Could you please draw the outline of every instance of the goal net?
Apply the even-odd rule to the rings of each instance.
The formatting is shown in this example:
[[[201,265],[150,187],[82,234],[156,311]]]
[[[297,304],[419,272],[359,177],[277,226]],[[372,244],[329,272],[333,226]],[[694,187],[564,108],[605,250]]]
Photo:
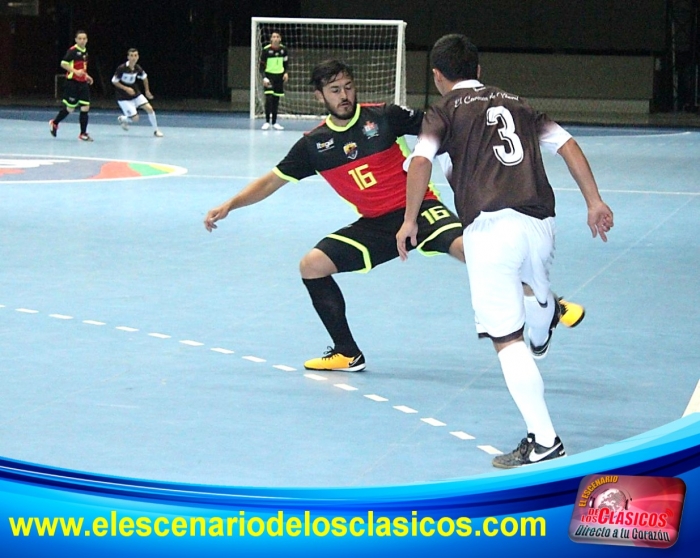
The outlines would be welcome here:
[[[284,88],[284,95],[280,102],[278,116],[290,118],[319,117],[325,114],[324,106],[315,100],[309,81],[312,69],[317,63],[330,58],[340,59],[353,67],[359,100],[363,102],[382,102],[404,104],[406,99],[405,55],[405,22],[396,20],[324,19],[252,17],[251,23],[250,100],[250,118],[263,117],[265,101],[260,66],[262,48],[269,43],[271,33],[277,30],[281,35],[283,44],[288,50],[289,79]]]

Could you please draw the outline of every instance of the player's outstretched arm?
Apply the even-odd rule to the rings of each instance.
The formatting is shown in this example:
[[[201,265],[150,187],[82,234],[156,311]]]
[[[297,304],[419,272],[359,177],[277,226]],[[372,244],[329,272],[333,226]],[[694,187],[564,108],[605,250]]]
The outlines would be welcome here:
[[[210,232],[218,227],[214,223],[225,218],[232,210],[254,204],[268,197],[288,182],[271,171],[250,183],[238,193],[229,200],[221,205],[210,210],[207,214],[204,220],[204,226]]]
[[[599,235],[602,241],[607,242],[606,234],[614,225],[613,212],[602,200],[594,177],[587,159],[582,150],[574,138],[571,138],[557,151],[565,160],[570,173],[576,182],[584,197],[588,210],[587,222],[594,238]]]

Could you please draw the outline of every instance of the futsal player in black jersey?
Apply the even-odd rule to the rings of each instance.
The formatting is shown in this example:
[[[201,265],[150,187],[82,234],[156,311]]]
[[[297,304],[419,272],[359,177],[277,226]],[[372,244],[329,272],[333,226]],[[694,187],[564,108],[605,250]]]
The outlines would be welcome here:
[[[294,182],[320,174],[337,193],[355,207],[360,215],[358,220],[326,236],[301,259],[300,272],[314,307],[334,344],[324,356],[308,360],[303,365],[310,370],[358,372],[366,368],[365,358],[352,334],[347,320],[345,298],[332,275],[351,271],[366,272],[398,257],[395,236],[403,220],[406,176],[403,165],[407,151],[402,135],[417,135],[423,116],[422,111],[395,105],[358,103],[352,68],[339,60],[327,60],[314,67],[311,78],[317,100],[324,103],[330,115],[323,123],[301,137],[272,171],[255,180],[226,202],[208,212],[203,224],[210,231],[233,210],[257,203],[268,197],[288,182]],[[416,250],[424,254],[448,253],[463,263],[462,226],[458,218],[441,203],[435,191],[428,189],[422,197]],[[571,304],[571,310],[583,311],[582,306]]]

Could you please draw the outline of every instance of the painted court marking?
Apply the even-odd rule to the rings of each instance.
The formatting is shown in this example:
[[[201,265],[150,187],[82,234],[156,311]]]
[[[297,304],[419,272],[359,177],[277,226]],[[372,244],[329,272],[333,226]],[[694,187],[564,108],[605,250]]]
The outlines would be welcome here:
[[[249,361],[257,363],[262,363],[266,362],[266,360],[258,357],[252,356],[243,356],[242,358]]]
[[[404,413],[410,414],[417,413],[418,411],[410,407],[402,405],[398,405],[393,408]]]
[[[700,410],[700,381],[696,392],[686,412],[697,412],[688,410],[689,408]],[[435,427],[448,426],[445,422],[433,417],[422,417],[420,421]],[[332,385],[337,388],[347,392],[360,391],[357,387],[341,382]],[[420,411],[405,405],[397,405],[392,408],[406,414],[416,414]],[[474,440],[475,437],[462,431],[453,431],[449,433],[460,440]],[[328,381],[329,377],[319,374],[305,372],[304,377],[316,381]],[[499,455],[503,452],[489,445],[476,446],[483,451],[492,455]],[[377,394],[363,394],[365,398],[377,402],[386,402],[390,399]],[[184,345],[195,347],[205,346],[205,343],[188,339],[178,341]],[[212,347],[211,351],[226,355],[235,354],[233,350],[220,347]],[[255,363],[266,363],[265,359],[256,356],[248,355],[240,358]],[[271,366],[281,371],[290,372],[296,371],[296,368],[281,364]],[[118,326],[113,329],[132,333],[141,331],[137,328],[126,326]],[[148,336],[160,339],[171,339],[170,335],[151,331]],[[48,314],[52,318],[62,320],[73,320],[73,316],[61,314]],[[40,314],[38,310],[23,308],[16,308],[17,312],[28,314]],[[95,320],[83,320],[82,323],[98,326],[105,326],[106,322]],[[3,304],[0,308],[6,308]]]

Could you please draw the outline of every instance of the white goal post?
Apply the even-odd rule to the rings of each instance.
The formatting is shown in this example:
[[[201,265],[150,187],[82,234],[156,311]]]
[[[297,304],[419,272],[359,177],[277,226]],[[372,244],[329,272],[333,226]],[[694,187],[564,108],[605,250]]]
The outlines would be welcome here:
[[[262,48],[269,43],[271,32],[278,31],[282,37],[282,43],[288,50],[289,79],[284,88],[285,94],[280,103],[278,114],[280,118],[308,118],[323,116],[325,112],[323,105],[315,100],[309,80],[312,68],[324,59],[336,58],[348,63],[354,71],[359,100],[363,102],[381,102],[406,104],[406,74],[405,21],[394,20],[334,19],[254,17],[251,20],[250,100],[250,119],[264,117],[264,107],[265,103],[260,66]]]

